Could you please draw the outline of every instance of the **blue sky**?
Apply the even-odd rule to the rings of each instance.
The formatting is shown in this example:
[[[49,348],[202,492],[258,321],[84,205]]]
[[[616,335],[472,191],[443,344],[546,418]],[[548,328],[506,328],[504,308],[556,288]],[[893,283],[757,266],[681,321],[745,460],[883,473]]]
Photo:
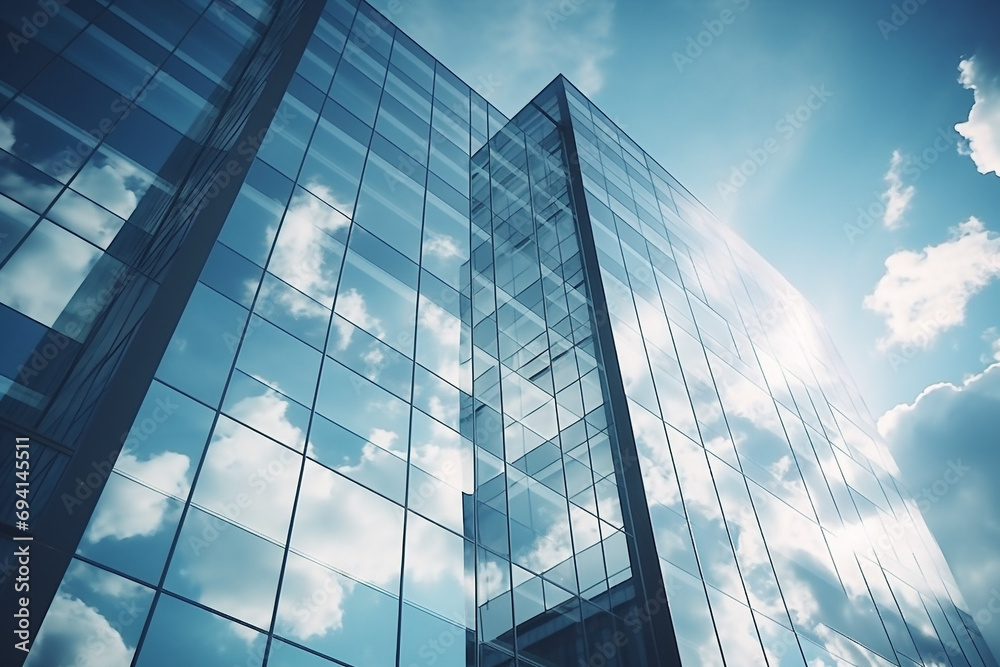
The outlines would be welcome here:
[[[931,487],[957,465],[970,468],[924,511],[966,595],[996,653],[1000,654],[1000,615],[988,612],[992,594],[1000,589],[1000,500],[994,480],[1000,478],[1000,157],[1000,4],[967,0],[788,2],[776,0],[671,1],[652,3],[581,0],[448,3],[443,0],[379,0],[376,7],[507,114],[513,114],[559,72],[564,73],[629,134],[792,282],[818,308],[914,494]]]

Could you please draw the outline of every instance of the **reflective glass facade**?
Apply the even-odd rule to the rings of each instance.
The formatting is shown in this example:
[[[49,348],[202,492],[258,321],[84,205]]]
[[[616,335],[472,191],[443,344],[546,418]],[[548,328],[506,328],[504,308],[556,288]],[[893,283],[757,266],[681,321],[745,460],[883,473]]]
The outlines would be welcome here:
[[[26,665],[239,665],[281,667],[416,665],[996,665],[962,603],[952,577],[816,317],[795,291],[562,77],[509,120],[363,1],[179,0],[169,3],[75,0],[70,5],[15,3],[0,12],[13,41],[0,77],[0,321],[5,339],[0,377],[0,430],[3,434],[1,558],[15,554],[14,437],[31,439],[32,651],[10,655]],[[4,601],[13,598],[13,579],[3,575]]]
[[[618,366],[679,649],[684,665],[995,665],[934,540],[898,476],[898,471],[816,314],[795,290],[574,88],[565,86],[576,152]]]

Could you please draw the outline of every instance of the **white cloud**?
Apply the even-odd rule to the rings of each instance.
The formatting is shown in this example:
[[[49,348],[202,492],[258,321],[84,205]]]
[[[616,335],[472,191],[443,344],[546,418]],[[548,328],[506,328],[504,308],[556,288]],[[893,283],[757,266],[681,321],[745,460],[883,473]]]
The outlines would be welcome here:
[[[333,472],[314,464],[307,464],[302,482],[291,546],[293,550],[356,579],[392,591],[398,585],[399,565],[401,556],[403,511],[399,506],[378,497],[362,487]]]
[[[126,667],[130,664],[135,648],[127,646],[122,637],[98,611],[77,598],[61,593],[56,596],[47,614],[25,663],[25,667],[68,667],[76,665],[106,665],[110,667]]]
[[[40,184],[33,182],[14,172],[5,170],[4,174],[0,174],[0,190],[9,197],[21,202],[35,210],[45,210],[61,189],[58,184]]]
[[[186,499],[190,487],[187,474],[191,463],[188,456],[172,451],[165,451],[141,462],[128,448],[118,458],[115,465],[115,470],[124,474],[135,478],[147,485],[164,493],[172,495],[180,499]]]
[[[969,120],[954,127],[967,141],[966,153],[971,156],[979,172],[985,174],[994,173],[1000,176],[1000,76],[986,72],[980,59],[974,57],[960,62],[959,67],[960,75],[958,80],[966,88],[974,91],[974,102],[969,114]]]
[[[886,271],[871,294],[865,296],[863,306],[885,317],[889,333],[879,341],[879,347],[884,350],[896,345],[915,345],[926,349],[944,331],[964,322],[966,308],[970,299],[1000,274],[1000,237],[986,229],[982,222],[972,217],[952,230],[948,240],[937,245],[929,246],[918,252],[906,250],[896,252],[885,260]]]
[[[309,194],[300,191],[294,196],[282,223],[269,265],[267,269],[289,284],[327,306],[332,306],[340,262],[340,249],[331,249],[332,241],[331,236],[349,225],[351,221],[335,209]],[[327,186],[309,184],[310,188],[326,200],[337,203]],[[304,307],[302,303],[292,302],[286,304],[295,315],[300,314],[294,309]]]
[[[0,301],[48,326],[54,324],[98,260],[100,253],[96,248],[53,224],[43,221],[30,235],[16,253],[0,271]]]
[[[295,554],[290,554],[288,561],[277,618],[278,627],[283,631],[300,640],[305,641],[339,631],[343,628],[344,608],[356,585],[352,580],[337,575],[321,565]]]
[[[460,436],[457,432],[435,420],[425,416],[421,413],[415,413],[410,450],[410,459],[413,464],[436,478],[465,493],[472,493],[474,489],[472,450],[471,444]]]
[[[103,154],[91,159],[72,182],[72,187],[94,201],[99,202],[106,208],[126,220],[131,216],[139,202],[155,179],[153,174],[129,160],[107,150]]]
[[[8,119],[0,118],[0,149],[13,153],[13,147],[16,141],[16,138],[14,132],[14,124],[13,119]]]
[[[90,589],[96,593],[123,601],[142,599],[149,590],[142,585],[98,568],[92,568],[84,580]]]
[[[194,503],[280,543],[285,540],[299,474],[300,456],[232,420],[220,418],[205,458],[193,498]],[[286,442],[298,442],[301,438],[301,431],[285,418],[287,403],[270,390],[265,395],[243,399],[233,411],[235,415],[246,409],[254,409],[275,425],[268,427],[269,432],[274,432]],[[241,507],[233,504],[241,494],[249,499]]]
[[[353,287],[338,295],[336,313],[380,339],[384,337],[385,333],[380,320],[369,313],[364,295]],[[346,350],[350,343],[354,329],[349,323],[335,319],[334,324],[338,333],[337,349],[341,351]]]
[[[887,411],[878,421],[878,428],[889,444],[901,470],[901,478],[916,495],[916,504],[944,553],[968,604],[968,610],[977,621],[996,654],[1000,654],[1000,617],[989,611],[992,596],[1000,589],[1000,555],[995,547],[1000,541],[1000,487],[996,483],[1000,470],[1000,450],[996,445],[996,435],[1000,430],[1000,363],[995,363],[959,384],[943,382],[930,385],[910,404],[901,404]]]
[[[989,347],[989,351],[980,356],[980,361],[985,364],[989,364],[995,361],[1000,361],[1000,329],[995,326],[991,326],[982,333],[981,338]]]
[[[894,229],[899,227],[903,215],[916,192],[914,185],[904,185],[901,176],[901,169],[904,161],[899,151],[895,150],[892,155],[889,169],[884,178],[889,186],[882,196],[886,203],[885,211],[883,215],[883,225],[889,229]]]
[[[137,536],[146,537],[157,533],[175,507],[166,496],[151,491],[140,485],[122,481],[118,476],[112,476],[102,493],[101,500],[89,525],[85,538],[88,543],[95,544],[108,537],[118,540],[122,540]],[[187,458],[173,453],[166,453],[141,464],[148,471],[163,468],[163,472],[153,472],[154,476],[160,479],[178,475],[182,478],[187,468]],[[171,484],[176,488],[187,482],[175,479]],[[179,459],[184,459],[182,467]]]
[[[272,386],[264,394],[245,397],[231,407],[229,411],[232,416],[244,423],[259,430],[274,439],[288,446],[298,449],[304,435],[299,427],[290,422],[287,415],[290,404],[287,399],[278,392],[284,391],[278,384],[254,374],[253,378],[262,384]]]
[[[461,321],[426,297],[420,296],[419,301],[418,328],[418,355],[424,356],[423,365],[457,387],[461,382],[461,365],[456,351],[460,349],[461,331]]]
[[[423,247],[424,252],[443,259],[462,256],[462,253],[455,241],[449,236],[431,233],[430,238],[424,242]]]

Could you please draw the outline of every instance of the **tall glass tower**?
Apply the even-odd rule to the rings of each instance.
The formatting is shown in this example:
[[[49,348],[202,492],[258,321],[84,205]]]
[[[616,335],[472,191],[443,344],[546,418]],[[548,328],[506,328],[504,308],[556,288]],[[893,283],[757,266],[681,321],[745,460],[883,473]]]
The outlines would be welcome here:
[[[561,76],[510,120],[364,2],[284,0],[39,0],[0,7],[7,44],[0,48],[0,555],[4,664],[36,666],[374,667],[935,665],[996,667],[944,561],[817,316],[794,289]]]

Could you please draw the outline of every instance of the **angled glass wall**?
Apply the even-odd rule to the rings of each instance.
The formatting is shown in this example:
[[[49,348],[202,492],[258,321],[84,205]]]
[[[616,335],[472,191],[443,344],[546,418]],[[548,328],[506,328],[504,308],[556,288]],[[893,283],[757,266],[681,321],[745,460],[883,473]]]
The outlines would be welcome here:
[[[550,86],[472,157],[472,206],[471,305],[466,318],[471,329],[472,400],[466,421],[474,446],[476,465],[475,507],[477,596],[480,665],[530,665],[587,665],[596,656],[602,665],[670,664],[658,657],[647,617],[638,622],[638,612],[646,609],[647,595],[639,582],[633,522],[622,500],[621,454],[610,426],[611,411],[593,329],[594,311],[583,261],[563,133],[558,86]]]
[[[34,543],[31,590],[36,629],[69,558],[63,542],[81,520],[80,504],[99,493],[130,422],[124,419],[110,437],[96,438],[97,430],[117,427],[99,414],[110,405],[108,388],[127,375],[143,387],[142,374],[131,367],[129,353],[150,342],[138,332],[161,315],[156,305],[180,287],[172,278],[202,207],[220,192],[216,186],[247,126],[304,10],[301,1],[241,3],[178,0],[152,8],[136,2],[84,2],[64,3],[7,2],[0,11],[6,42],[0,67],[0,221],[0,433],[6,443],[22,437],[30,441],[30,520],[15,527],[15,471],[13,447],[4,448],[0,463],[0,555],[0,604],[5,612],[15,598],[9,566],[16,546],[10,538],[30,533]]]
[[[619,365],[671,612],[685,665],[996,665],[966,609],[954,581],[912,498],[904,492],[896,467],[812,308],[773,268],[711,216],[704,207],[569,83],[565,85],[578,163]]]

